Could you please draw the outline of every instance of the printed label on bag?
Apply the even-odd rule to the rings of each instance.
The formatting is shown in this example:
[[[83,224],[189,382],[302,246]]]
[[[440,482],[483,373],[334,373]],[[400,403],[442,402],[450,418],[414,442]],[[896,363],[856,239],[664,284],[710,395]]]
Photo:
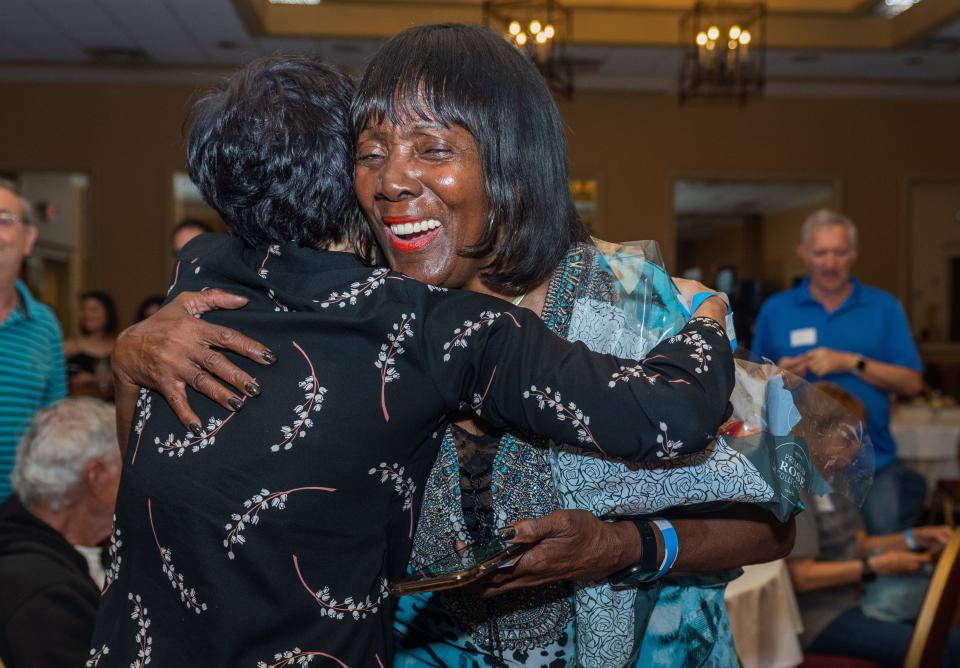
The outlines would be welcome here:
[[[786,500],[791,503],[796,503],[799,498],[800,491],[806,488],[811,465],[806,448],[794,441],[787,441],[776,445],[777,476],[782,484],[781,493]]]

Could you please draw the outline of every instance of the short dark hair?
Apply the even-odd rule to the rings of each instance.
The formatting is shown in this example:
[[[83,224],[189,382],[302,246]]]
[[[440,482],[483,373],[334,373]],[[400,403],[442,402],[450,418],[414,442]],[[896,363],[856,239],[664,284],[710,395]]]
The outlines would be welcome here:
[[[513,293],[527,290],[547,278],[571,246],[588,238],[580,221],[569,189],[564,128],[548,85],[532,63],[497,34],[484,27],[458,24],[438,24],[408,28],[386,41],[369,64],[355,96],[350,115],[351,128],[354,139],[370,123],[380,123],[387,119],[397,124],[410,117],[459,125],[469,131],[478,143],[492,223],[475,246],[460,250],[464,256],[491,258],[483,273],[483,281],[500,292]]]
[[[214,230],[212,226],[205,221],[193,218],[186,218],[175,226],[171,234],[172,239],[179,231],[186,229],[196,229],[203,233],[212,233]]]
[[[350,239],[360,246],[368,234],[360,218],[353,189],[353,151],[347,123],[353,84],[345,75],[315,59],[302,56],[273,56],[253,61],[230,76],[222,85],[204,95],[196,104],[188,144],[188,172],[206,201],[221,214],[229,231],[253,246],[294,241],[304,246],[320,247]]]
[[[140,322],[146,319],[147,315],[147,311],[153,307],[161,307],[165,300],[165,296],[159,295],[152,295],[147,297],[141,302],[136,311],[135,322]]]
[[[104,291],[98,290],[93,290],[82,293],[79,301],[94,300],[100,303],[106,312],[107,318],[104,331],[108,334],[116,334],[119,329],[119,325],[116,306],[114,301],[110,294]],[[83,335],[90,334],[81,323],[80,330]]]

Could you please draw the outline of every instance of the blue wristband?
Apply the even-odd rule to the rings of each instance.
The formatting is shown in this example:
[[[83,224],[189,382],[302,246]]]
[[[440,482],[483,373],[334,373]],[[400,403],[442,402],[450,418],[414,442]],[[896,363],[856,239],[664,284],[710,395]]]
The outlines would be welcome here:
[[[688,317],[692,317],[692,315],[709,297],[718,296],[725,302],[727,309],[725,324],[728,334],[732,351],[736,351],[738,346],[734,328],[733,313],[726,294],[718,291],[704,291],[695,294],[692,299],[690,309],[687,313]],[[686,306],[681,303],[681,304],[686,311]]]
[[[699,308],[702,303],[711,297],[721,293],[714,291],[703,291],[695,294],[692,298],[690,310],[691,316]]]
[[[678,557],[679,551],[679,543],[677,533],[673,525],[669,520],[662,518],[652,518],[652,522],[659,530],[663,539],[665,551],[664,558],[660,565],[656,574],[652,579],[659,579],[666,575],[673,567]]]
[[[904,540],[907,547],[911,551],[916,552],[921,550],[921,549],[915,538],[913,536],[911,528],[907,528],[904,532]]]

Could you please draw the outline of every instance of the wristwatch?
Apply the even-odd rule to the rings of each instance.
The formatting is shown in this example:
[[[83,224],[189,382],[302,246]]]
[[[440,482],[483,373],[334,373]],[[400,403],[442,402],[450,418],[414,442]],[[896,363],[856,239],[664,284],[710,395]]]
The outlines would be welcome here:
[[[866,369],[867,363],[867,359],[862,356],[858,356],[856,361],[855,368],[855,372],[858,374],[862,374]]]
[[[872,582],[877,579],[877,574],[872,568],[869,564],[868,558],[864,557],[861,561],[862,561],[862,567],[861,582],[867,583]]]

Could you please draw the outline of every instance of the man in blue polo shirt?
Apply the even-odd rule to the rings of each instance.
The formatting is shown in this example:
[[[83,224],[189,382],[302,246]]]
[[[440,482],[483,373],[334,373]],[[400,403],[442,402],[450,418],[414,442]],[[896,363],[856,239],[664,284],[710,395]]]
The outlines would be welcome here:
[[[849,219],[833,211],[819,210],[804,222],[798,253],[807,267],[808,277],[797,287],[773,296],[763,304],[756,325],[752,348],[757,354],[774,361],[783,368],[809,380],[825,380],[843,387],[862,401],[868,413],[868,432],[876,452],[876,470],[874,482],[862,509],[867,531],[873,535],[894,533],[904,529],[904,514],[901,507],[903,470],[896,458],[896,446],[889,429],[889,397],[892,392],[909,397],[922,389],[922,367],[904,311],[896,298],[883,290],[861,284],[851,273],[857,254],[857,230]]]
[[[66,381],[60,327],[50,308],[35,301],[26,286],[17,278],[24,259],[31,252],[37,236],[37,229],[32,223],[30,206],[11,182],[0,179],[0,502],[11,493],[9,477],[13,467],[17,443],[30,424],[37,411],[66,396]]]

